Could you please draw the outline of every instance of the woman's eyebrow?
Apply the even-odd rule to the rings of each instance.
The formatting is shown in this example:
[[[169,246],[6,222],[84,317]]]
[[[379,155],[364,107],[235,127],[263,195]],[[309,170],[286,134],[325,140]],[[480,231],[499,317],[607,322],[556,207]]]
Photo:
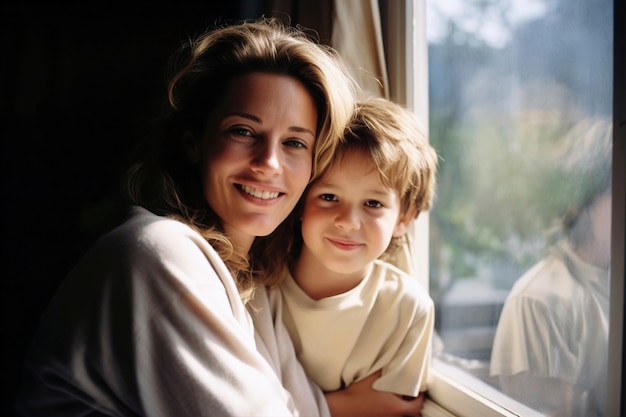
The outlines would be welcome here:
[[[262,119],[252,114],[244,112],[234,112],[227,116],[237,116],[242,117],[248,119],[257,123],[262,123]],[[309,129],[303,127],[297,126],[293,126],[289,127],[290,131],[301,133],[308,133],[315,137],[315,133]]]
[[[309,129],[301,127],[295,126],[293,126],[288,129],[291,131],[292,131],[300,133],[308,133],[312,135],[313,136],[315,136],[315,133]]]
[[[227,115],[226,116],[226,117],[237,116],[245,118],[253,121],[261,124],[262,120],[260,118],[252,114],[243,112],[234,112]]]

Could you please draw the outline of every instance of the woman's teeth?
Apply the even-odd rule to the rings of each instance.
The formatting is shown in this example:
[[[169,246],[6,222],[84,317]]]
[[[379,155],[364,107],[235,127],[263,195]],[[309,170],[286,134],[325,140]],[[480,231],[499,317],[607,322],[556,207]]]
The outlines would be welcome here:
[[[276,198],[279,196],[279,192],[262,191],[243,185],[242,184],[241,188],[244,192],[250,195],[260,199],[271,199]]]

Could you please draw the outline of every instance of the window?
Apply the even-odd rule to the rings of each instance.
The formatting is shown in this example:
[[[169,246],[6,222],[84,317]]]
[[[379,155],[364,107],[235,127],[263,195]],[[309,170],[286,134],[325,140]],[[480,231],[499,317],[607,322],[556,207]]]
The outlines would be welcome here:
[[[417,70],[409,76],[406,102],[420,112],[420,92],[415,88],[426,75],[420,72],[420,46],[428,44],[428,122],[431,142],[442,156],[437,202],[429,215],[429,256],[420,263],[429,265],[429,287],[437,306],[437,333],[431,394],[434,401],[425,406],[426,415],[541,415],[550,405],[529,402],[505,374],[525,372],[524,357],[543,365],[548,377],[565,370],[569,381],[577,381],[586,389],[572,392],[581,400],[571,405],[585,416],[594,409],[607,416],[618,415],[621,405],[624,255],[624,152],[613,152],[613,122],[624,92],[614,87],[624,82],[614,75],[613,1],[607,0],[491,0],[408,1],[403,4],[410,17],[401,24],[392,21],[398,14],[389,13],[389,27],[406,27],[408,58]],[[566,353],[558,352],[558,343],[575,350],[574,357],[605,358],[575,373]],[[572,271],[582,271],[585,280],[594,272],[599,276],[583,291],[569,280]],[[553,288],[530,283],[529,272],[534,266],[536,276],[552,267],[552,276],[539,282],[553,282]],[[520,299],[528,299],[521,287],[523,281],[536,290],[530,310]],[[548,380],[549,399],[559,398],[553,380]],[[539,332],[522,339],[524,322],[531,329]],[[553,406],[559,413],[567,410],[561,398]],[[541,303],[543,291],[551,291],[552,301]],[[582,305],[594,307],[581,312],[574,308],[576,300]],[[542,309],[564,310],[558,315],[538,311]],[[568,333],[565,329],[574,325],[584,332]],[[507,300],[512,291],[521,294],[511,302]],[[602,279],[611,287],[603,294]],[[539,335],[553,337],[545,343]],[[506,324],[498,330],[502,315]],[[595,241],[588,241],[593,228]],[[525,346],[525,355],[516,353]],[[611,367],[605,368],[610,355]]]

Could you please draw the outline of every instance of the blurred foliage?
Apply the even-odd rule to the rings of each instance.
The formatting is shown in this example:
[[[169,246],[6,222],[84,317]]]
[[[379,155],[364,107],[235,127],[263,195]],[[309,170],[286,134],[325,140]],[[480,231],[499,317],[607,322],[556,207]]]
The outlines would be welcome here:
[[[503,280],[511,283],[526,269],[542,256],[548,237],[557,227],[564,213],[594,182],[573,174],[560,163],[570,144],[567,132],[584,117],[611,114],[611,74],[602,72],[611,70],[612,45],[611,2],[599,0],[592,11],[583,0],[544,1],[545,11],[541,16],[515,25],[505,17],[507,1],[466,1],[463,18],[485,24],[496,16],[502,17],[501,26],[509,30],[508,42],[494,47],[479,35],[480,24],[470,29],[454,18],[447,19],[445,37],[429,43],[430,109],[430,140],[441,156],[437,198],[431,214],[431,273],[434,290],[453,279],[480,276],[492,264],[491,279],[503,271],[511,275]],[[582,43],[580,33],[592,40]]]

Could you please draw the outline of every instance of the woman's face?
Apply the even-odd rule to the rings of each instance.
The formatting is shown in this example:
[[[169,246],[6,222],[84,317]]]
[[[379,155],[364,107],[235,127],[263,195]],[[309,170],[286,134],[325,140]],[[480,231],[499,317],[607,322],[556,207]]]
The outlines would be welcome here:
[[[210,113],[201,148],[200,161],[202,169],[203,192],[207,202],[221,219],[225,231],[239,249],[248,251],[255,237],[270,234],[291,212],[304,190],[311,175],[314,144],[316,139],[317,109],[312,97],[300,81],[290,76],[258,72],[244,75],[234,80],[226,90],[224,100]]]

